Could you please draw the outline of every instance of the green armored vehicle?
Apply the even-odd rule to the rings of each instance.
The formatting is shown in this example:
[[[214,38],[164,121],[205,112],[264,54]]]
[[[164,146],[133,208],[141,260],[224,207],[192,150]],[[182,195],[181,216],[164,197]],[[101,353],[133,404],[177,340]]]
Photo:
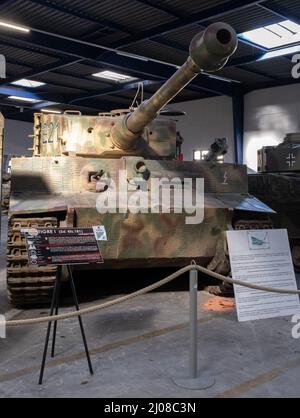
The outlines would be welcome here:
[[[176,123],[159,113],[169,101],[202,71],[212,72],[221,69],[237,48],[236,32],[227,24],[217,23],[210,26],[191,41],[190,55],[183,65],[150,99],[144,102],[133,112],[113,112],[96,116],[40,114],[35,114],[34,127],[33,158],[17,158],[12,160],[12,193],[10,208],[7,279],[9,300],[15,305],[47,302],[56,276],[56,268],[51,266],[34,268],[27,265],[27,255],[23,237],[20,230],[27,227],[66,226],[90,227],[104,224],[109,240],[100,242],[105,264],[93,266],[102,269],[119,269],[123,268],[183,266],[194,260],[212,269],[227,273],[229,268],[224,247],[224,231],[229,228],[268,228],[267,215],[271,210],[248,193],[246,166],[231,164],[219,164],[213,161],[205,162],[185,162],[176,160]],[[152,202],[151,211],[143,209],[140,213],[128,212],[121,204],[126,193],[129,200],[139,192],[155,192],[152,179],[159,180],[161,189],[176,177],[176,183],[172,189],[174,196],[186,179],[205,179],[204,222],[194,223],[192,219],[187,220],[187,213],[180,213],[175,205],[166,210],[162,202]],[[109,192],[113,196],[113,185],[117,185],[117,199],[109,212],[104,210],[104,196]],[[120,172],[129,190],[119,192]]]
[[[258,151],[258,174],[249,174],[249,188],[250,192],[267,203],[270,207],[276,211],[276,215],[272,215],[274,226],[278,228],[287,228],[289,235],[293,261],[296,268],[300,270],[300,219],[299,215],[300,207],[300,133],[287,134],[287,135],[282,143],[275,147],[271,146],[264,147]]]

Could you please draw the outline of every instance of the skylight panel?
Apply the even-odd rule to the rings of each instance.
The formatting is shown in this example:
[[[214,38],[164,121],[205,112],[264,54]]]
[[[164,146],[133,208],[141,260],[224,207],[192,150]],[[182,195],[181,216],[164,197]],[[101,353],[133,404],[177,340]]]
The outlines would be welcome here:
[[[295,43],[300,42],[300,25],[288,20],[266,26],[250,31],[242,33],[240,37],[260,46],[270,49],[278,48],[284,46],[290,45]]]

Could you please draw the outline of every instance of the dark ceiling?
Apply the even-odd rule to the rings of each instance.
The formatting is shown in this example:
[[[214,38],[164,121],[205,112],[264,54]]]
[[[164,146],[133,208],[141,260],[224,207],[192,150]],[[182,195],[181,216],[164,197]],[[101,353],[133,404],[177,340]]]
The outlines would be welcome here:
[[[0,109],[6,118],[32,121],[32,112],[40,108],[51,107],[51,102],[57,102],[52,108],[79,110],[86,114],[94,114],[112,109],[129,107],[136,93],[137,83],[123,83],[105,82],[91,75],[104,69],[116,71],[133,76],[144,82],[144,94],[146,99],[167,78],[174,73],[176,65],[181,65],[187,58],[189,43],[193,36],[212,22],[223,21],[232,25],[239,34],[248,30],[289,19],[300,23],[300,0],[241,1],[202,0],[15,0],[0,1],[0,20],[25,26],[30,29],[29,34],[0,27],[0,53],[5,56],[7,64],[7,79],[0,79]],[[202,75],[176,97],[175,102],[189,101],[222,94],[231,95],[265,87],[295,83],[291,76],[291,56],[285,56],[263,61],[258,61],[266,50],[240,40],[237,52],[218,75],[228,80],[211,78],[207,75]],[[37,89],[17,88],[9,83],[21,78],[26,78],[47,83]],[[38,99],[42,102],[33,105],[7,99],[8,95],[21,95]],[[148,62],[130,54],[146,57]],[[125,56],[122,52],[131,53]]]

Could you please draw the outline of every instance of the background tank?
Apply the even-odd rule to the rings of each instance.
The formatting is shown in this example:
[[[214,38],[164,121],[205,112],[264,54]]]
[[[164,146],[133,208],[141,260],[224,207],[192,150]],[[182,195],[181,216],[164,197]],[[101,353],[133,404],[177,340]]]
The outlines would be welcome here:
[[[272,216],[275,227],[288,229],[292,252],[293,261],[296,268],[300,270],[300,220],[299,216],[300,210],[300,133],[287,134],[287,135],[282,143],[276,147],[272,146],[264,147],[258,151],[258,174],[249,174],[249,188],[250,192],[267,203],[270,207],[276,211],[276,215]]]
[[[56,273],[55,267],[32,268],[28,266],[26,250],[20,229],[29,226],[76,226],[85,227],[101,224],[105,225],[109,240],[100,244],[105,263],[95,268],[119,268],[183,266],[194,259],[199,263],[215,270],[227,272],[229,267],[224,250],[223,232],[229,227],[246,228],[251,227],[259,228],[268,226],[265,215],[271,210],[256,199],[248,195],[247,174],[246,167],[233,164],[218,164],[214,162],[184,162],[175,160],[177,131],[175,122],[159,115],[159,111],[201,71],[216,71],[224,66],[237,47],[237,38],[233,29],[225,23],[215,23],[197,35],[191,42],[190,55],[183,65],[150,99],[144,102],[133,112],[114,112],[92,116],[67,113],[63,115],[36,114],[34,124],[33,157],[12,159],[12,190],[8,245],[8,299],[15,305],[48,301]],[[98,197],[110,187],[112,180],[117,183],[120,170],[124,171],[130,195],[140,189],[139,178],[151,187],[150,180],[179,178],[181,183],[185,179],[205,178],[205,219],[201,224],[193,225],[185,223],[186,213],[124,213],[100,214],[95,207]]]

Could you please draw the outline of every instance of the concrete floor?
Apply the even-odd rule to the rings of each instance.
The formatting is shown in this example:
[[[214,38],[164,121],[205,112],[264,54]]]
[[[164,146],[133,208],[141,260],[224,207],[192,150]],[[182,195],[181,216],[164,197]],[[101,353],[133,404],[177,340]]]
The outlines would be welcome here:
[[[199,322],[198,328],[200,373],[212,375],[216,378],[216,383],[212,388],[202,391],[192,391],[179,388],[171,381],[174,377],[184,375],[188,369],[188,293],[175,288],[171,291],[151,293],[116,307],[83,317],[94,369],[94,376],[89,375],[77,321],[72,319],[59,323],[56,356],[54,360],[49,359],[43,386],[38,386],[37,382],[46,329],[44,325],[8,329],[6,340],[0,340],[0,397],[94,397],[109,398],[144,397],[148,398],[231,397],[300,397],[300,340],[292,339],[290,317],[242,323],[238,323],[232,300],[213,297],[205,292],[199,292]],[[47,309],[33,309],[25,311],[11,310],[5,299],[5,229],[1,243],[0,268],[0,314],[5,314],[9,317],[28,318],[47,314]],[[115,295],[101,296],[101,292],[95,288],[95,300],[104,300]],[[87,302],[80,306],[88,306],[94,302]],[[64,307],[61,311],[69,311],[70,307]],[[114,273],[110,273],[114,281]]]

